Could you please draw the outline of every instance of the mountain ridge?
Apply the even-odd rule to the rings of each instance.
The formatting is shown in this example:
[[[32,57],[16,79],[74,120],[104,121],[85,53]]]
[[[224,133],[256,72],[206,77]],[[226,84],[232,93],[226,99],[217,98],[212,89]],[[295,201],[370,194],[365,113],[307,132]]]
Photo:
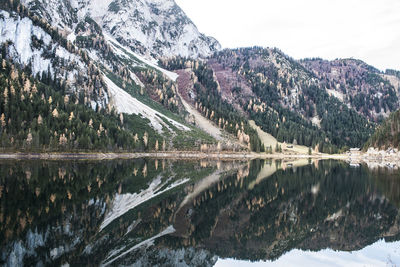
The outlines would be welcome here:
[[[4,7],[0,17],[3,21],[0,38],[2,45],[2,59],[54,88],[69,97],[82,98],[82,103],[98,112],[103,110],[109,114],[115,112],[115,116],[135,115],[149,121],[149,125],[166,139],[173,139],[166,148],[190,147],[187,143],[195,146],[191,149],[205,148],[234,150],[245,148],[258,152],[280,150],[262,143],[255,130],[249,124],[250,120],[282,144],[306,145],[316,152],[334,153],[353,147],[361,147],[372,134],[377,124],[399,108],[399,91],[400,79],[397,71],[391,70],[383,73],[359,60],[349,59],[330,61],[319,59],[295,60],[278,49],[257,47],[220,50],[220,46],[206,41],[202,49],[190,49],[190,45],[175,46],[185,35],[181,30],[187,26],[193,30],[188,36],[200,40],[205,40],[196,27],[173,0],[161,1],[134,0],[130,1],[113,0],[104,2],[83,0],[43,1],[21,0],[22,6],[19,1],[2,0]],[[215,140],[196,127],[196,119],[190,115],[192,109],[196,109],[202,118],[222,130],[222,140]],[[177,77],[180,73],[187,75],[191,82],[185,87]],[[165,42],[154,48],[154,42],[158,37],[175,42]],[[123,128],[136,140],[137,130]],[[144,38],[139,42],[131,42],[140,35]],[[149,23],[154,25],[146,30],[142,26]],[[24,129],[24,134],[28,133],[31,129]]]

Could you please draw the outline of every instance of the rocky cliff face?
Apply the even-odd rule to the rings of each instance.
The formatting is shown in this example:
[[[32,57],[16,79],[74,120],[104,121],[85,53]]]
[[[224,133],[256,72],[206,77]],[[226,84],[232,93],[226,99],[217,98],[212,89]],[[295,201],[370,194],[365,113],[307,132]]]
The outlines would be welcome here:
[[[54,26],[62,30],[67,34],[75,31],[80,22],[88,16],[95,20],[104,32],[136,52],[143,55],[150,56],[154,58],[178,56],[197,58],[207,56],[221,48],[217,40],[200,33],[197,28],[193,23],[173,0],[162,1],[138,0],[133,0],[129,1],[123,0],[110,0],[104,1],[96,0],[92,1],[86,0],[65,0],[61,1],[45,0],[36,1],[30,0],[21,1],[32,11],[38,15],[46,19]],[[74,40],[74,36],[72,34],[69,39]]]
[[[149,53],[155,57],[169,57],[177,55],[187,57],[202,57],[210,55],[213,52],[220,49],[220,45],[214,38],[208,37],[200,33],[194,24],[176,4],[173,0],[162,1],[160,0],[154,1],[146,0],[130,1],[116,0],[109,5],[108,10],[98,21],[103,27],[108,32],[117,39],[144,54]]]

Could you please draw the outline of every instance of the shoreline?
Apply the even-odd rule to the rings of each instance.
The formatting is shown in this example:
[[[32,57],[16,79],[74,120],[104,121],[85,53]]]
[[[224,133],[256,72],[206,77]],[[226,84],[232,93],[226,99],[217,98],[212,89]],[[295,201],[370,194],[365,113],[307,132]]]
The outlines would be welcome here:
[[[305,154],[287,154],[283,153],[267,154],[263,153],[225,152],[218,153],[214,152],[207,153],[190,151],[171,151],[169,152],[149,152],[127,153],[39,153],[24,153],[20,152],[0,153],[0,160],[36,160],[59,161],[74,161],[78,160],[85,161],[93,161],[124,160],[144,158],[157,159],[184,160],[205,160],[228,161],[247,161],[256,159],[292,161],[301,159],[316,160],[339,160],[347,162],[353,166],[358,166],[361,164],[365,164],[370,168],[388,167],[392,169],[400,169],[400,157],[396,156],[377,157],[366,154],[351,155],[345,154],[315,154],[311,155]]]
[[[311,155],[305,154],[296,154],[276,153],[272,154],[249,152],[209,152],[183,151],[169,151],[167,152],[139,152],[127,153],[123,152],[119,153],[109,152],[111,153],[101,152],[76,152],[72,153],[64,152],[52,152],[34,153],[16,152],[0,153],[0,159],[40,159],[44,160],[57,159],[61,160],[76,159],[101,160],[124,159],[150,158],[203,159],[305,159],[332,159],[352,161],[384,161],[399,162],[400,156],[393,155],[380,157],[369,155],[367,153],[355,155],[343,154],[324,154],[320,153]]]
[[[286,154],[282,153],[272,154],[257,153],[225,152],[218,153],[214,152],[206,153],[202,152],[180,151],[174,151],[170,152],[149,152],[127,153],[26,153],[20,152],[0,153],[0,159],[19,160],[102,160],[125,159],[150,158],[173,159],[204,159],[237,160],[266,159],[298,159],[302,158],[317,159],[331,159],[346,160],[350,158],[346,155],[339,155],[317,154],[313,155],[297,154]]]

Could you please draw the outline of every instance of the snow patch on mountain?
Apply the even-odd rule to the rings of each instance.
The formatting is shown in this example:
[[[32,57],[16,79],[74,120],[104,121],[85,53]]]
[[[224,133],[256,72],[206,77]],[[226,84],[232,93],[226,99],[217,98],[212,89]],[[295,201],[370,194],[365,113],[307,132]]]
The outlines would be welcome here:
[[[43,52],[43,48],[39,49],[32,47],[32,36],[44,43],[47,47],[51,41],[51,37],[40,28],[33,25],[32,21],[28,18],[12,17],[11,14],[5,11],[0,11],[0,44],[11,42],[8,48],[9,56],[13,58],[18,64],[25,65],[32,64],[32,73],[35,75],[44,71],[47,72],[50,67],[51,63],[49,59],[45,59],[41,55]]]
[[[90,1],[89,6],[90,12],[93,19],[97,21],[101,21],[102,17],[107,13],[109,9],[109,5],[114,1],[112,0],[92,0],[94,1]]]
[[[7,44],[6,49],[6,59],[22,67],[29,67],[34,76],[42,77],[43,74],[47,74],[51,78],[55,77],[60,80],[67,82],[70,93],[80,92],[85,89],[86,83],[91,79],[88,77],[89,67],[78,54],[70,52],[58,42],[52,39],[50,35],[41,27],[34,25],[34,23],[30,18],[26,17],[21,18],[18,14],[0,10],[0,45]],[[93,107],[99,106],[104,108],[108,102],[108,95],[106,90],[102,90],[100,98],[96,89],[90,93],[91,100]]]
[[[344,102],[345,96],[343,93],[332,89],[326,89],[326,90],[330,96],[333,96],[340,100],[342,102]]]
[[[149,107],[138,100],[119,87],[114,83],[107,77],[103,76],[104,81],[107,85],[109,91],[111,99],[110,101],[119,113],[135,114],[138,115],[140,114],[144,117],[150,120],[151,126],[160,133],[164,132],[163,131],[163,127],[165,127],[170,131],[174,132],[169,126],[169,125],[163,121],[166,120],[173,125],[179,129],[185,131],[190,131],[190,129],[182,124],[173,120]]]
[[[70,1],[45,1],[25,0],[21,0],[22,4],[34,10],[37,15],[42,17],[49,21],[53,26],[60,28],[64,28],[74,20],[76,21],[76,14],[68,14],[71,9]]]
[[[175,73],[164,69],[158,66],[156,60],[153,58],[146,58],[134,52],[129,48],[123,45],[116,40],[111,36],[108,34],[104,34],[105,39],[107,40],[117,54],[124,57],[128,58],[132,58],[132,56],[140,61],[138,64],[143,63],[148,66],[155,69],[160,71],[166,76],[170,79],[174,81],[178,78],[178,74]]]
[[[0,44],[9,42],[8,49],[8,57],[14,62],[23,66],[31,65],[32,74],[41,76],[43,72],[48,73],[50,70],[50,75],[54,75],[54,58],[52,59],[45,55],[50,53],[55,55],[55,58],[63,59],[64,64],[56,67],[62,69],[69,65],[74,66],[73,71],[69,71],[63,70],[58,72],[58,78],[63,78],[67,77],[67,82],[68,80],[72,86],[76,81],[76,77],[81,73],[87,73],[87,68],[80,57],[67,51],[66,49],[58,44],[53,42],[51,36],[38,26],[33,25],[33,22],[28,18],[22,18],[17,15],[11,14],[5,11],[0,11]],[[38,46],[33,44],[33,39],[43,42]],[[79,86],[75,84],[75,89],[79,91]]]
[[[222,48],[220,44],[213,38],[200,33],[197,28],[192,22],[173,0],[154,1],[144,0],[129,1],[119,0],[112,1],[109,5],[108,11],[99,19],[100,15],[98,7],[94,8],[100,0],[94,0],[91,5],[91,12],[97,14],[97,21],[105,30],[122,43],[132,48],[141,55],[150,55],[154,57],[170,57],[179,55],[185,57],[205,57]]]
[[[103,31],[108,33],[125,45],[130,47],[138,54],[150,56],[155,58],[164,57],[180,56],[196,58],[208,56],[214,52],[222,48],[216,39],[206,36],[198,31],[197,27],[193,23],[173,0],[133,0],[129,1],[123,0],[71,0],[67,1],[49,0],[22,0],[23,4],[32,10],[35,14],[48,20],[53,26],[57,27],[63,32],[69,33],[74,32],[79,22],[84,20],[86,16],[92,17],[103,29]]]
[[[76,39],[76,36],[74,32],[72,32],[67,36],[67,40],[72,43],[74,43]]]

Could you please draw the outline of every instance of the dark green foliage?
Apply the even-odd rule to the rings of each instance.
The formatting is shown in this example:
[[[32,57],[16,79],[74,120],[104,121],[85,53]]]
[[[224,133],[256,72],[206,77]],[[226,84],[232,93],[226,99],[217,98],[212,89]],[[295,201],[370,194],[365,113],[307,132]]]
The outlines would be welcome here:
[[[255,181],[261,167],[265,166],[263,161],[252,161],[250,167],[249,174],[240,186],[235,184],[236,175],[228,176],[206,190],[194,200],[193,214],[190,218],[195,230],[191,234],[197,246],[207,244],[208,248],[222,257],[256,261],[269,259],[273,260],[278,258],[287,251],[297,248],[316,250],[332,247],[350,250],[359,249],[368,244],[376,242],[385,231],[381,231],[382,227],[388,230],[393,224],[397,225],[396,218],[398,211],[393,201],[386,200],[382,202],[371,200],[369,195],[377,191],[388,196],[392,195],[391,190],[380,185],[380,180],[388,179],[388,172],[383,170],[380,176],[371,174],[367,168],[362,167],[357,170],[339,162],[327,161],[320,163],[317,168],[311,165],[284,171],[280,170],[259,183],[254,188],[250,186]],[[330,233],[337,233],[338,229],[346,233],[340,243],[329,240]],[[326,219],[340,209],[343,215],[332,221]],[[382,223],[378,223],[375,213],[383,214]],[[318,194],[313,194],[311,189],[318,184]],[[398,180],[391,185],[397,190],[399,186]],[[270,165],[275,164],[279,167],[280,162],[265,163]],[[269,244],[275,244],[272,249]],[[217,230],[220,235],[216,235]]]
[[[246,102],[245,109],[261,128],[275,137],[281,142],[292,142],[297,139],[298,144],[314,147],[318,145],[319,151],[327,153],[337,152],[339,148],[346,146],[359,147],[367,140],[373,131],[374,125],[365,118],[335,98],[328,95],[325,89],[320,87],[318,83],[312,81],[316,77],[296,61],[285,55],[277,49],[267,49],[256,47],[252,48],[243,48],[218,52],[214,56],[220,63],[232,66],[233,70],[237,71],[251,84],[252,90],[257,97],[255,101],[251,99]],[[310,120],[317,116],[321,120],[320,127],[313,125]],[[387,98],[383,106],[391,107],[395,105],[392,98]],[[254,108],[253,104],[264,107],[262,109]],[[294,101],[291,97],[295,94]],[[395,93],[389,90],[391,95]]]
[[[215,124],[220,124],[220,118],[223,118],[227,123],[224,129],[235,135],[237,134],[238,127],[243,127],[245,133],[250,136],[250,145],[252,151],[260,152],[264,152],[264,147],[261,143],[256,131],[250,127],[247,120],[241,115],[237,111],[232,105],[222,100],[220,92],[218,90],[218,84],[214,80],[213,75],[213,71],[203,64],[199,64],[198,68],[194,70],[195,73],[198,78],[198,82],[194,86],[197,96],[196,100],[204,106],[207,110],[214,111],[214,117],[209,119],[214,120]]]
[[[233,105],[222,99],[217,83],[214,78],[214,71],[202,62],[195,62],[192,69],[198,80],[198,82],[194,84],[194,90],[196,94],[196,101],[199,106],[199,111],[208,118],[228,132],[236,136],[239,130],[248,135],[250,139],[249,142],[251,150],[257,152],[264,152],[265,148],[258,136],[257,132],[249,125],[247,118],[238,112],[233,106]],[[170,70],[185,69],[188,63],[188,59],[182,58],[176,58],[166,62],[160,60],[159,64]],[[235,88],[236,92],[240,92],[240,88]]]
[[[321,129],[325,132],[331,143],[340,148],[344,146],[359,147],[369,138],[373,131],[373,125],[365,118],[361,116],[356,112],[345,105],[335,98],[329,96],[326,92],[312,86],[305,89],[304,94],[309,96],[310,100],[316,103],[316,112],[321,119]]]
[[[111,2],[111,3],[108,8],[109,11],[116,13],[118,13],[118,12],[120,9],[120,7],[118,3],[116,2],[118,1],[115,1]]]
[[[382,149],[386,149],[390,147],[400,149],[400,109],[390,115],[390,117],[380,125],[372,136],[364,146],[364,149],[368,149],[370,147],[374,147]]]
[[[391,69],[387,69],[385,73],[389,75],[392,75],[398,77],[400,80],[400,71]]]
[[[385,87],[385,92],[379,92],[373,88],[369,93],[361,92],[353,97],[350,97],[350,103],[360,112],[367,116],[368,116],[370,111],[374,109],[376,113],[391,111],[394,111],[398,106],[398,99],[395,91],[388,81],[384,79],[376,73],[368,73],[365,78],[365,82],[373,87],[378,88],[382,83]],[[380,94],[382,95],[381,97],[377,96]]]
[[[350,59],[338,59],[331,61],[319,59],[306,59],[300,61],[307,69],[312,70],[314,75],[319,79],[319,84],[321,88],[325,87],[337,91],[341,91],[344,95],[343,99],[344,103],[349,104],[360,114],[375,121],[379,121],[379,116],[375,113],[386,112],[393,112],[399,108],[399,99],[396,94],[396,89],[389,80],[390,78],[382,75],[382,72],[360,60]],[[386,75],[396,76],[396,71],[392,70],[387,70]]]
[[[276,137],[279,142],[293,143],[294,140],[297,140],[298,144],[315,147],[317,145],[330,145],[325,142],[326,135],[315,126],[305,120],[295,113],[278,106],[276,111],[267,109],[265,112],[254,112],[251,108],[248,111],[251,117],[265,132],[267,132]],[[322,152],[330,152],[325,150],[326,151],[319,150]]]
[[[165,77],[160,71],[156,70],[149,69],[145,72],[136,73],[146,85],[146,92],[150,98],[162,104],[165,108],[174,113],[179,113],[179,107],[176,103],[178,98],[174,90],[174,83],[170,80]],[[163,94],[161,100],[160,96],[157,91]]]
[[[147,120],[135,115],[125,115],[123,125],[118,117],[112,111],[109,115],[103,108],[96,112],[85,104],[82,94],[77,98],[74,94],[66,98],[61,89],[56,84],[49,86],[31,78],[23,72],[18,72],[14,67],[7,64],[5,68],[0,69],[0,114],[1,118],[0,133],[1,146],[3,151],[23,150],[30,151],[141,151],[153,148],[156,139],[161,139],[149,125]],[[149,137],[149,144],[145,147],[142,138],[145,131]],[[138,133],[139,140],[135,143],[134,137]]]

